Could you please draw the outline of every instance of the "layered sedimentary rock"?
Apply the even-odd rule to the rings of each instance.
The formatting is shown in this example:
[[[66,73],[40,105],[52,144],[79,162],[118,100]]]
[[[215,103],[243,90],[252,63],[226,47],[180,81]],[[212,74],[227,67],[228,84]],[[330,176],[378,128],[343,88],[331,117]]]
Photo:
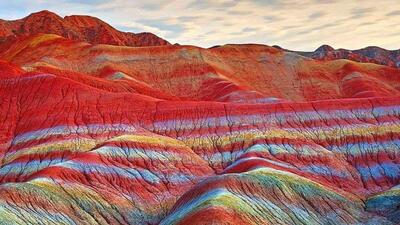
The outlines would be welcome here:
[[[122,32],[117,30],[108,24],[95,17],[75,15],[73,16],[67,16],[63,18],[52,12],[44,10],[30,15],[22,19],[10,21],[0,20],[0,40],[6,41],[9,39],[14,40],[19,38],[17,37],[42,33],[51,34],[55,34],[74,40],[88,42],[94,44],[108,44],[124,46],[152,46],[169,45],[169,42],[151,33],[136,33]]]
[[[106,81],[111,84],[103,88],[120,87],[112,90],[127,91],[135,91],[141,94],[163,99],[197,100],[225,102],[257,102],[300,101],[347,98],[354,97],[397,96],[400,82],[400,71],[394,68],[373,64],[361,64],[346,60],[325,61],[321,62],[263,45],[227,45],[216,48],[207,49],[191,46],[173,46],[132,48],[107,45],[91,45],[86,43],[72,41],[56,35],[41,34],[28,37],[13,43],[0,45],[0,58],[22,66],[28,70],[35,70],[54,73],[74,79],[83,80],[96,79],[90,84],[99,86]],[[82,73],[92,75],[83,77]]]
[[[51,34],[35,34],[0,44],[0,224],[305,224],[399,224],[400,153],[399,146],[400,125],[399,70],[392,67],[346,60],[315,60],[293,53],[262,45],[229,45],[208,49],[191,46],[169,46],[136,48],[107,45],[94,45]]]
[[[346,59],[359,62],[366,62],[379,64],[393,67],[400,68],[400,50],[387,50],[379,47],[373,46],[368,47],[356,50],[339,49],[335,49],[328,45],[322,45],[313,52],[295,52],[298,54],[315,59],[320,60],[325,60]]]

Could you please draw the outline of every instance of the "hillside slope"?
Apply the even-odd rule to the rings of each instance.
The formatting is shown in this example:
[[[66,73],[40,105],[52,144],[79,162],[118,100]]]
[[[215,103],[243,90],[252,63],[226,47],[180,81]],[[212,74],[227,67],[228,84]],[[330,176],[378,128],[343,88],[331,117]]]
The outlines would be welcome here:
[[[15,63],[29,70],[49,71],[48,67],[66,72],[70,71],[87,74],[91,77],[106,79],[123,86],[121,89],[127,89],[165,99],[159,94],[149,93],[165,93],[167,99],[175,98],[183,100],[233,102],[253,102],[300,101],[399,95],[400,79],[400,71],[394,68],[373,64],[362,64],[347,60],[325,61],[321,62],[263,45],[227,45],[216,48],[206,49],[193,46],[175,46],[132,48],[107,45],[91,45],[86,43],[73,41],[55,35],[41,34],[27,37],[1,47],[0,59]]]
[[[297,103],[245,104],[161,100],[127,92],[107,91],[112,87],[95,87],[64,76],[50,73],[24,72],[7,63],[1,63],[2,71],[8,70],[0,80],[1,109],[0,160],[0,214],[5,224],[45,222],[49,223],[110,224],[204,224],[204,220],[214,223],[245,224],[276,223],[291,224],[308,223],[357,224],[396,224],[398,200],[386,200],[383,196],[387,193],[397,199],[399,194],[390,188],[399,184],[399,98],[384,98],[344,99]]]
[[[346,60],[316,60],[291,52],[263,45],[228,45],[207,49],[191,46],[165,45],[161,46],[133,47],[104,44],[93,44],[88,41],[53,34],[21,34],[0,44],[0,224],[228,224],[381,224],[394,225],[400,223],[400,70],[394,67]],[[87,21],[80,20],[75,27],[86,26]]]
[[[14,39],[15,37],[26,36],[42,33],[47,34],[56,34],[73,40],[82,41],[94,44],[108,44],[124,46],[152,46],[169,45],[169,42],[151,33],[136,33],[122,32],[117,30],[108,24],[95,17],[75,15],[73,16],[67,16],[63,18],[52,12],[44,10],[39,12],[33,13],[24,18],[12,21],[0,20],[0,40]]]

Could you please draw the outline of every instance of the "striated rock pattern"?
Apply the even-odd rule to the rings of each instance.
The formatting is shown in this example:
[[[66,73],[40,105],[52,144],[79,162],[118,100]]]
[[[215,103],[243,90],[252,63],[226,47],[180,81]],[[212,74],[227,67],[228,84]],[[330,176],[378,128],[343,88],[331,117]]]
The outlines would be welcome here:
[[[298,54],[315,59],[321,60],[325,60],[346,59],[358,62],[370,63],[374,63],[393,67],[400,68],[400,50],[387,50],[379,47],[373,46],[368,47],[361,49],[356,50],[338,49],[334,49],[333,47],[326,45],[322,45],[313,52],[295,52]]]
[[[55,34],[74,40],[88,42],[94,44],[107,44],[125,46],[152,46],[169,45],[169,42],[151,33],[137,33],[137,34],[119,31],[97,18],[89,16],[67,16],[63,18],[54,13],[45,10],[30,15],[22,19],[11,21],[0,20],[0,40],[6,41],[9,39],[15,40],[22,36],[44,33],[49,34]]]
[[[261,45],[227,45],[211,49],[207,49],[191,46],[174,46],[133,48],[105,45],[91,45],[86,43],[72,41],[56,35],[43,34],[30,36],[12,43],[0,45],[0,59],[23,66],[26,70],[48,73],[54,73],[80,82],[84,80],[92,86],[100,87],[118,92],[132,92],[166,100],[185,100],[254,103],[266,103],[288,101],[307,101],[314,100],[387,96],[398,96],[400,88],[400,70],[375,64],[362,64],[347,60],[317,61],[292,53]]]
[[[95,45],[66,38],[53,34],[35,34],[8,41],[0,45],[0,224],[250,224],[399,224],[400,220],[400,70],[392,67],[346,60],[315,60],[293,53],[262,45],[227,45],[209,49],[187,46],[129,47],[106,45]]]

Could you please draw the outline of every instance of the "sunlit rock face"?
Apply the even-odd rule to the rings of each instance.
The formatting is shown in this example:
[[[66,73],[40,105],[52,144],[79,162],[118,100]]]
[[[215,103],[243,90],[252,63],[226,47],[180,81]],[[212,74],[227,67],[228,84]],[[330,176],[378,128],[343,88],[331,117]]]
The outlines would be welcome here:
[[[63,18],[56,14],[45,10],[30,15],[22,19],[10,21],[0,21],[0,40],[5,40],[9,39],[13,40],[18,37],[23,36],[43,33],[46,34],[56,34],[77,41],[83,41],[95,44],[107,44],[123,46],[152,46],[169,45],[169,42],[151,33],[137,33],[137,34],[119,31],[97,18],[89,16],[67,16]]]
[[[345,60],[316,60],[269,46],[257,45],[226,45],[208,49],[189,46],[125,47],[114,43],[98,44],[56,34],[28,34],[0,43],[0,224],[398,224],[400,199],[400,100],[399,96],[400,70],[389,66]],[[85,27],[93,18],[76,21],[75,27]],[[328,45],[320,51],[331,51]]]

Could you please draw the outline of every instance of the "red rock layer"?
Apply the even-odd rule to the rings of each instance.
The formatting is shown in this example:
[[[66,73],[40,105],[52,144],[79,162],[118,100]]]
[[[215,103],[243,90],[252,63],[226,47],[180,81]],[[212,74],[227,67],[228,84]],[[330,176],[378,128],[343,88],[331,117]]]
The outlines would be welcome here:
[[[0,20],[0,40],[15,39],[16,37],[25,36],[42,33],[49,34],[56,34],[72,40],[88,42],[94,44],[106,44],[124,46],[152,46],[169,45],[169,42],[151,33],[137,33],[137,34],[119,31],[97,18],[88,16],[67,16],[63,18],[49,11],[39,11],[41,12],[34,13],[22,19],[11,21]]]
[[[45,67],[51,67],[60,70],[89,74],[93,77],[104,78],[126,91],[133,91],[161,99],[172,99],[227,102],[251,102],[258,103],[292,101],[305,101],[314,100],[399,95],[400,71],[394,68],[373,64],[361,64],[346,60],[324,61],[317,61],[270,47],[261,45],[228,45],[216,48],[206,49],[190,46],[175,46],[131,48],[101,45],[91,45],[81,42],[77,42],[54,35],[35,35],[7,45],[0,46],[3,50],[0,54],[0,58],[20,65],[30,70],[39,70],[46,71]]]
[[[51,34],[37,34],[7,41],[0,46],[0,160],[0,224],[287,224],[398,224],[400,199],[400,100],[399,95],[400,71],[393,67],[359,63],[347,60],[319,61],[267,46],[257,45],[229,45],[208,49],[189,46],[127,47],[107,45],[94,45]],[[85,27],[91,24],[92,18],[69,18],[78,27]]]
[[[2,75],[0,82],[1,107],[0,160],[0,215],[10,223],[34,223],[38,220],[69,223],[132,224],[144,223],[155,224],[203,224],[204,220],[219,224],[318,223],[360,224],[365,223],[393,224],[397,221],[391,209],[394,205],[377,207],[376,202],[387,202],[384,196],[374,196],[399,184],[400,176],[398,140],[399,136],[399,97],[340,99],[313,102],[256,104],[203,102],[162,100],[131,92],[114,90],[113,83],[103,78],[96,78],[100,85],[95,87],[89,75],[33,72],[24,72],[14,65],[3,63],[2,67],[12,75]],[[371,196],[370,211],[365,210],[365,201]],[[89,77],[77,79],[78,75]]]

